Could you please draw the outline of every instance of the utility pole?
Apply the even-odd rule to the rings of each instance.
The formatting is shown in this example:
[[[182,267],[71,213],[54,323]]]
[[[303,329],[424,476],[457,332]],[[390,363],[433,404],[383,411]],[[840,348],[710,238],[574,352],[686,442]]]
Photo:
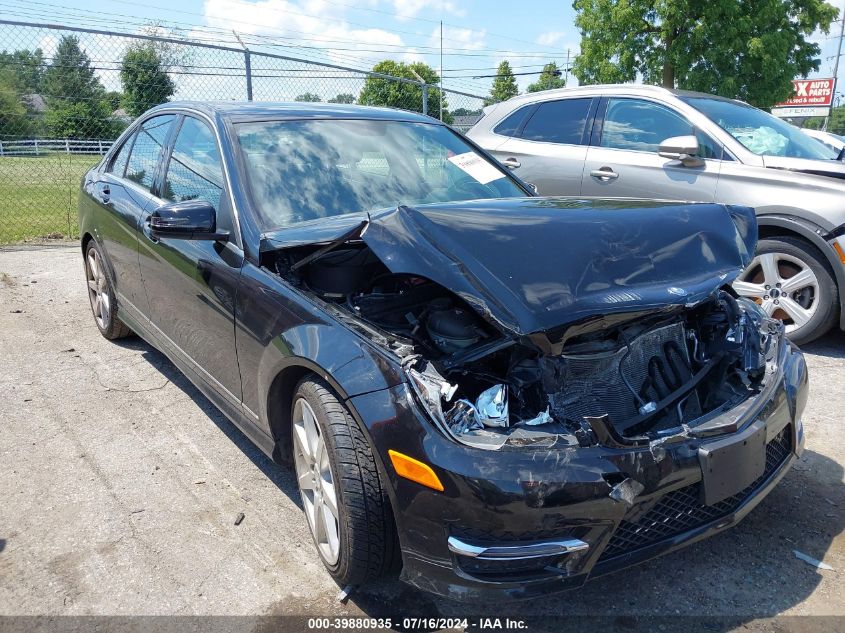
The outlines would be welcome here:
[[[569,86],[568,85],[568,83],[570,68],[570,50],[568,47],[567,49],[566,65],[565,72],[565,85]]]
[[[840,14],[840,31],[837,56],[836,56],[833,73],[834,77],[834,92],[837,86],[838,69],[840,58],[842,53],[843,35],[845,32],[845,9]],[[827,131],[828,122],[830,117],[829,116],[824,119],[822,130]]]
[[[442,122],[443,118],[443,103],[444,99],[443,86],[443,23],[441,19],[440,24],[440,97],[439,118]],[[840,38],[840,47],[841,45],[841,36]]]

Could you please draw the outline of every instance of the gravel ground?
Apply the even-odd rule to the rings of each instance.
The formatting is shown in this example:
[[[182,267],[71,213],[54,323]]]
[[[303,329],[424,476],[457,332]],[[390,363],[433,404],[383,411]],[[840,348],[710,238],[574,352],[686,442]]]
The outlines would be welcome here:
[[[811,394],[805,416],[806,453],[777,489],[737,528],[673,555],[587,584],[582,590],[515,605],[461,605],[422,594],[391,579],[353,593],[345,604],[337,600],[338,589],[319,563],[299,506],[292,474],[269,461],[192,386],[165,357],[138,338],[114,344],[100,337],[89,309],[76,245],[8,247],[0,250],[0,395],[4,416],[0,455],[0,615],[215,615],[450,616],[518,613],[521,617],[557,615],[611,615],[618,626],[648,615],[730,615],[722,629],[808,630],[807,619],[759,620],[780,615],[845,615],[845,553],[844,418],[840,409],[845,398],[845,334],[838,332],[805,348],[811,372]],[[828,563],[835,571],[819,570],[795,558],[794,548]],[[241,511],[246,520],[233,525]]]

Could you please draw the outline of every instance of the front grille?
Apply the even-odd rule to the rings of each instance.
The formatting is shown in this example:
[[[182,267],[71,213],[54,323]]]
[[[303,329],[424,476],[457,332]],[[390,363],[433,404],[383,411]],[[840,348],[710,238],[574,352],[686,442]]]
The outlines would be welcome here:
[[[786,460],[792,449],[792,426],[788,425],[766,445],[766,462],[764,474],[743,490],[732,496],[710,507],[701,503],[701,484],[697,483],[666,494],[651,510],[635,521],[622,521],[599,559],[599,562],[646,547],[716,520],[732,513]]]

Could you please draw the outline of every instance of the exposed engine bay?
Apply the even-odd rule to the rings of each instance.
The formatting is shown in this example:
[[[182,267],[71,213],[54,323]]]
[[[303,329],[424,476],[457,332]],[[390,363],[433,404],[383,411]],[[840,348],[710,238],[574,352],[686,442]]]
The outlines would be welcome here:
[[[352,239],[320,247],[307,246],[267,252],[263,264],[318,301],[344,322],[400,358],[415,394],[442,430],[460,442],[487,449],[532,445],[611,443],[655,440],[706,422],[711,412],[722,412],[759,392],[765,382],[767,358],[772,356],[783,327],[748,300],[739,298],[726,285],[696,304],[587,319],[554,333],[552,346],[538,344],[536,338],[505,331],[478,312],[468,301],[426,277],[392,272],[362,241]]]

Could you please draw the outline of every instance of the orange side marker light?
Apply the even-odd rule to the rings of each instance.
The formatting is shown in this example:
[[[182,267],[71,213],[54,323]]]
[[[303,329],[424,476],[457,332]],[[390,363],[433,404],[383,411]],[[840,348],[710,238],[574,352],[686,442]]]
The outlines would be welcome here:
[[[388,453],[394,468],[396,472],[399,476],[415,482],[435,490],[443,492],[444,488],[441,482],[431,467],[420,461],[396,451],[390,449]]]
[[[845,250],[842,246],[838,241],[834,243],[833,247],[837,254],[839,258],[841,263],[845,264]]]

